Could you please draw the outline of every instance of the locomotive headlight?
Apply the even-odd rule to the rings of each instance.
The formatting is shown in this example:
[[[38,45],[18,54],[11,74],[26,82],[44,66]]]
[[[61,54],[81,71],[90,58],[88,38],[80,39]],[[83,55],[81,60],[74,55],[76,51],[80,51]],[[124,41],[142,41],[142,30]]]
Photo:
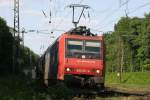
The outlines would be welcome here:
[[[82,55],[82,58],[85,59],[85,55]]]
[[[70,69],[71,68],[66,68],[66,72],[67,70],[69,73]]]
[[[96,70],[96,74],[97,72],[99,75],[100,71],[101,70]]]

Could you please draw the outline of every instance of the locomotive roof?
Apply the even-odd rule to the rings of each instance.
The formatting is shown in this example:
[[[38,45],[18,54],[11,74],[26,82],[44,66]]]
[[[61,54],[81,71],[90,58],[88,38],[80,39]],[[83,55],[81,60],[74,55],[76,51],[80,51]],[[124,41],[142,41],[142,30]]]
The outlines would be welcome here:
[[[87,30],[86,26],[80,26],[75,28],[74,28],[67,32],[67,34],[81,35],[84,36],[97,36],[97,34],[95,34],[91,33],[89,27]]]

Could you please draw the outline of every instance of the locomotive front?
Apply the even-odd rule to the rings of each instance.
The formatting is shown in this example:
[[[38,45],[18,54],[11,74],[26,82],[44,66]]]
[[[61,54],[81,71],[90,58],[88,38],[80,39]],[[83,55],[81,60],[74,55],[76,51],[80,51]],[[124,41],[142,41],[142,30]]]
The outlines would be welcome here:
[[[65,49],[64,54],[65,52],[64,67],[64,74],[65,80],[69,78],[67,77],[72,77],[71,80],[72,82],[77,83],[72,80],[78,80],[84,84],[97,84],[103,86],[104,84],[104,73],[105,69],[104,56],[104,44],[103,37],[101,36],[97,36],[89,34],[90,33],[84,34],[86,32],[84,32],[81,34],[82,31],[78,31],[81,33],[79,34],[73,34],[75,33],[73,30],[72,34],[66,34],[64,39],[65,45],[64,43]]]

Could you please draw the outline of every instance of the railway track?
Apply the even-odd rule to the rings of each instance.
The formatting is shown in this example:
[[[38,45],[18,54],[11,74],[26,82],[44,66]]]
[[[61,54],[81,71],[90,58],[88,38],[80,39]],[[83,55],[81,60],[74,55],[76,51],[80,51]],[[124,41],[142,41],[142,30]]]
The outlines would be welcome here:
[[[54,93],[58,93],[53,95],[56,95],[63,94],[61,93],[66,91],[70,93],[68,93],[62,97],[65,97],[71,95],[72,100],[99,100],[103,98],[105,98],[111,100],[110,98],[114,98],[116,99],[122,97],[126,99],[129,98],[131,98],[127,100],[149,100],[150,96],[150,91],[131,91],[127,89],[126,90],[116,87],[108,87],[108,86],[104,88],[104,89],[100,91],[97,89],[83,87],[77,86],[66,86],[66,84],[56,84],[58,85],[50,86],[51,87],[55,89],[53,90],[58,90],[58,91]],[[49,96],[51,97],[51,93]],[[51,89],[50,90],[51,92]]]
[[[96,89],[87,89],[75,88],[71,88],[75,96],[79,96],[80,98],[81,95],[88,96],[97,96],[104,97],[119,96],[145,96],[150,98],[150,91],[131,91],[123,90],[116,88],[109,87],[105,87],[105,89],[100,91]]]
[[[108,86],[102,89],[95,88],[89,87],[84,87],[77,85],[68,85],[64,83],[59,84],[61,83],[58,84],[54,87],[60,87],[58,86],[62,87],[66,87],[66,89],[70,90],[73,95],[76,96],[84,95],[87,96],[85,95],[90,96],[99,96],[104,97],[113,96],[117,95],[115,96],[146,96],[150,97],[150,91],[142,91],[132,90],[132,91],[127,89],[123,89],[118,87],[110,87]]]

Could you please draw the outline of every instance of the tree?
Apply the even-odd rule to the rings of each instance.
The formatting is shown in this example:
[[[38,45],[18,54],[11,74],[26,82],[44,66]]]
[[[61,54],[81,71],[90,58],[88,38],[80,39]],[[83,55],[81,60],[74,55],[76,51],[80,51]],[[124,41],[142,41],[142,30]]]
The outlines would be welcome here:
[[[18,45],[17,41],[16,40],[9,31],[10,29],[7,25],[5,20],[4,19],[0,17],[0,71],[1,71],[0,73],[5,71],[6,72],[11,71],[11,72],[13,71],[12,60],[13,56],[12,58],[13,54],[13,45]],[[22,66],[20,67],[16,67],[15,65],[15,71],[19,71],[24,70],[21,68],[29,66],[30,67],[31,67],[31,63],[29,62],[32,62],[32,66],[36,64],[34,63],[36,63],[38,58],[39,58],[39,56],[33,52],[27,47],[22,48],[24,47],[21,45],[19,45],[20,55],[19,60],[18,58],[19,64]]]
[[[149,70],[150,64],[150,24],[150,12],[149,14],[145,14],[145,17],[143,18],[133,17],[135,18],[126,17],[122,17],[115,26],[114,29],[115,29],[113,33],[112,31],[112,34],[105,34],[106,48],[106,63],[108,71],[117,71],[118,71],[120,67],[123,71],[140,71]]]
[[[7,26],[6,21],[2,18],[0,16],[0,69],[10,70],[11,69],[12,61],[12,51],[13,39],[12,35],[9,31],[9,27]]]
[[[140,35],[139,36],[139,44],[140,46],[138,50],[137,51],[137,56],[138,60],[140,63],[140,68],[143,72],[144,69],[150,69],[146,67],[150,67],[149,64],[150,66],[150,44],[149,46],[150,42],[150,12],[149,14],[145,14],[145,18],[143,19],[142,24],[143,27],[141,29],[142,31]]]

